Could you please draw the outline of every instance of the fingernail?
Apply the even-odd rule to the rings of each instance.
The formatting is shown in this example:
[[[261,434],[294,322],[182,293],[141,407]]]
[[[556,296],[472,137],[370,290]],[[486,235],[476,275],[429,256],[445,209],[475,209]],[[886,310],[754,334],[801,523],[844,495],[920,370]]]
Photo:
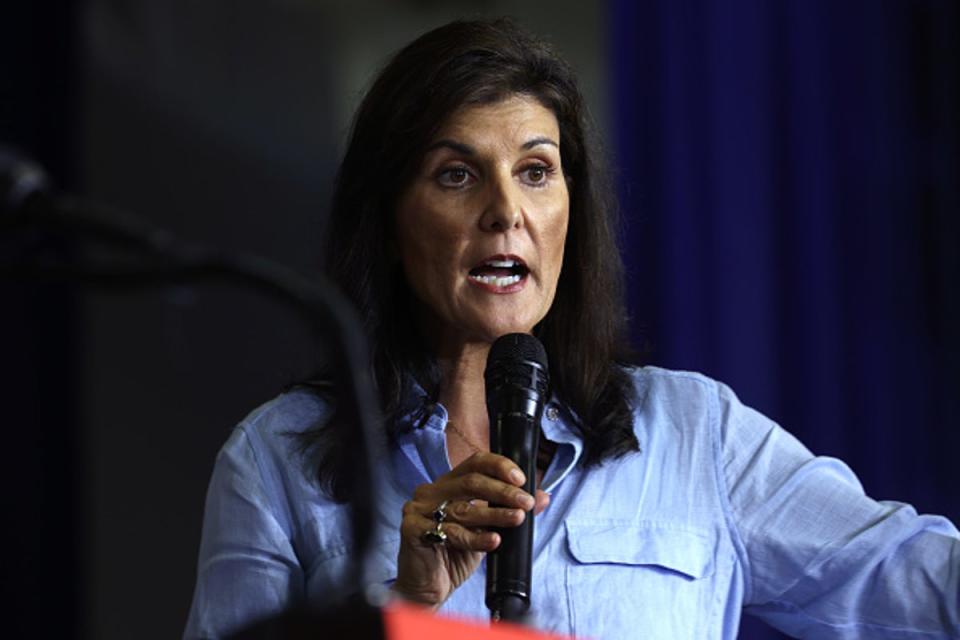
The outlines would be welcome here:
[[[528,494],[524,493],[518,493],[518,500],[523,508],[526,510],[532,509],[535,504],[535,499]]]
[[[510,475],[515,482],[522,485],[525,481],[525,476],[520,470],[515,468],[516,469],[511,470]]]

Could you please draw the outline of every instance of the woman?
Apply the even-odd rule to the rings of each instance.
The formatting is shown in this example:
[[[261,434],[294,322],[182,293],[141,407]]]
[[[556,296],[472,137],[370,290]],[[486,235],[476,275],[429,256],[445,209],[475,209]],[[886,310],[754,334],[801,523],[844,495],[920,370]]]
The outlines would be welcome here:
[[[532,618],[536,626],[561,633],[601,638],[734,638],[743,608],[795,636],[822,637],[960,637],[960,537],[950,522],[865,497],[854,475],[838,461],[816,458],[775,424],[739,403],[729,388],[699,375],[632,366],[624,339],[624,315],[611,205],[602,195],[585,133],[583,105],[572,72],[549,48],[506,21],[451,24],[424,35],[400,52],[381,73],[359,110],[338,179],[330,232],[330,272],[361,311],[372,346],[372,365],[390,433],[389,485],[377,488],[382,502],[369,578],[387,584],[399,596],[445,613],[485,618],[483,556],[501,543],[493,528],[514,526],[536,516]],[[300,602],[330,604],[348,594],[351,551],[346,537],[354,426],[337,419],[336,399],[319,387],[295,390],[258,409],[237,428],[218,458],[208,496],[197,586],[186,636],[218,636]],[[544,343],[551,364],[552,398],[544,414],[535,497],[519,489],[525,481],[515,463],[490,453],[482,371],[490,345],[500,334],[531,332]],[[434,513],[445,514],[439,537]]]

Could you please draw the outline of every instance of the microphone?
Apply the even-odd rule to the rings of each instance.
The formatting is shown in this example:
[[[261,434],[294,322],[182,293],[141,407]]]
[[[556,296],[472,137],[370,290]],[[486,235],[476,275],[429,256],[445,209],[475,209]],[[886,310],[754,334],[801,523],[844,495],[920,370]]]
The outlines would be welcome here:
[[[501,336],[491,346],[484,374],[490,430],[490,451],[510,458],[521,468],[526,478],[525,490],[534,496],[536,479],[536,463],[541,419],[549,381],[546,353],[541,343],[531,335],[515,333]],[[486,604],[494,621],[522,622],[530,605],[534,519],[531,511],[519,527],[498,529],[502,544],[486,556]]]
[[[74,196],[57,193],[52,188],[48,176],[40,166],[12,147],[0,143],[0,232],[30,230],[70,233],[72,238],[91,237],[124,248],[141,250],[148,254],[171,256],[179,250],[184,255],[188,247],[164,230],[150,225],[147,221],[125,212]]]
[[[0,222],[7,223],[24,214],[25,205],[31,200],[45,195],[49,188],[49,180],[41,167],[27,159],[11,147],[0,145]]]

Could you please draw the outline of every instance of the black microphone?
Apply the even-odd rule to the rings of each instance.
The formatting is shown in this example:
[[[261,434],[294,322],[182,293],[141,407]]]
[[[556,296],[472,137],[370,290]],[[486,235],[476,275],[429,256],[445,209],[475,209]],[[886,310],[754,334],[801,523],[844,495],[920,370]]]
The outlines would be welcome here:
[[[23,215],[26,202],[46,194],[49,188],[49,180],[41,167],[28,159],[13,148],[0,144],[0,222],[7,223]]]
[[[525,491],[535,495],[536,465],[541,416],[546,398],[549,379],[546,353],[541,343],[531,335],[515,333],[499,337],[490,348],[484,375],[490,430],[490,451],[510,458],[521,468],[526,478]],[[531,511],[519,527],[498,529],[502,544],[486,556],[486,605],[491,610],[491,619],[522,622],[530,605],[534,517]]]
[[[41,167],[12,147],[0,144],[0,232],[31,230],[64,233],[75,239],[94,238],[124,249],[140,249],[147,253],[172,256],[177,252],[184,254],[196,248],[179,241],[166,231],[151,225],[145,220],[126,212],[78,197],[59,193],[52,189],[47,175]]]

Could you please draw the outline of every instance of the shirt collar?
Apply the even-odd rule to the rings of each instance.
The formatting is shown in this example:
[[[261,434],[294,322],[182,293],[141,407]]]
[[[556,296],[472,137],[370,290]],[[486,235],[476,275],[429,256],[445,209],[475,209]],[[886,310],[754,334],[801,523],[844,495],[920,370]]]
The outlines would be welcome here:
[[[579,425],[579,420],[573,411],[553,396],[546,406],[541,419],[541,428],[544,437],[558,444],[554,457],[541,482],[542,489],[548,493],[573,470],[583,453],[583,440],[578,429],[574,425]]]
[[[431,481],[450,470],[449,460],[446,447],[445,429],[448,422],[448,413],[443,405],[432,400],[420,385],[412,381],[405,395],[403,405],[407,410],[395,423],[396,454],[394,458],[395,472],[401,484],[411,490],[418,484]],[[549,492],[575,467],[583,452],[583,440],[576,426],[580,421],[573,411],[553,396],[544,408],[541,424],[543,436],[559,445],[542,482],[542,489]]]

